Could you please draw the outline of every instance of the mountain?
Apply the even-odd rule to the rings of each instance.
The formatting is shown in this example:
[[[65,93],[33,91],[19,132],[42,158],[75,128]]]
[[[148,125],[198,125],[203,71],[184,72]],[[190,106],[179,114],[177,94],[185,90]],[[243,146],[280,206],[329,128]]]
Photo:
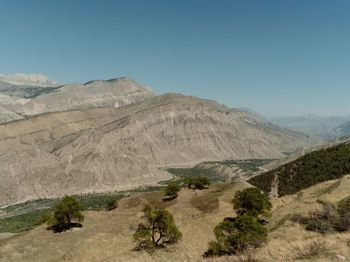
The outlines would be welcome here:
[[[0,112],[0,121],[3,123],[21,118],[49,112],[55,112],[95,107],[112,106],[117,107],[141,101],[154,96],[154,94],[150,89],[143,86],[131,79],[125,77],[107,80],[101,80],[91,81],[84,84],[74,84],[58,85],[58,83],[52,81],[41,75],[17,75],[11,76],[0,76],[0,107],[4,108]],[[11,111],[14,116],[8,116]]]
[[[337,137],[342,138],[340,137],[345,137],[350,135],[350,121],[348,121],[343,124],[335,128],[334,133],[335,133]]]
[[[13,74],[0,74],[0,81],[6,82],[10,84],[22,86],[28,86],[41,87],[41,86],[45,87],[54,86],[58,86],[59,84],[58,82],[50,80],[47,76],[40,74],[26,74],[17,73]]]
[[[300,132],[304,133],[316,139],[323,140],[331,140],[337,137],[338,135],[335,130],[338,127],[348,121],[350,121],[350,115],[337,117],[337,116],[322,117],[317,115],[310,114],[308,115],[298,116],[280,117],[276,117],[268,118],[271,122],[280,126],[281,127]]]
[[[54,197],[70,194],[121,190],[154,184],[160,181],[170,179],[171,175],[160,167],[183,165],[194,165],[201,162],[211,160],[266,158],[281,158],[284,152],[293,151],[298,148],[310,145],[314,142],[308,137],[299,133],[288,131],[262,121],[249,113],[235,109],[230,109],[213,101],[175,94],[166,94],[118,108],[108,107],[87,109],[39,115],[31,118],[0,125],[0,203],[5,204],[46,197]]]

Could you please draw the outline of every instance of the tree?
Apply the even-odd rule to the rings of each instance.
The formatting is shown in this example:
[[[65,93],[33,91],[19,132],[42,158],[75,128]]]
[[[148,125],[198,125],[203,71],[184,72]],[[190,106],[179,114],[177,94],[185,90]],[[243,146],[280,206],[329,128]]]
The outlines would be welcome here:
[[[210,242],[208,251],[205,254],[206,256],[223,255],[227,254],[228,255],[236,254],[241,251],[249,247],[256,247],[260,245],[267,237],[267,229],[262,225],[258,221],[255,217],[248,215],[238,216],[233,222],[229,221],[224,221],[219,224],[214,230],[217,241]]]
[[[73,220],[78,220],[76,221],[82,222],[84,218],[83,214],[80,212],[84,210],[82,206],[74,197],[70,196],[66,196],[55,206],[54,211],[54,222],[53,229],[56,231],[64,231],[71,228],[73,226],[72,223]]]
[[[136,250],[154,250],[155,248],[162,247],[167,246],[165,245],[176,243],[182,236],[181,232],[178,229],[174,223],[174,218],[170,212],[162,208],[155,208],[149,205],[148,205],[143,209],[145,222],[139,224],[137,229],[133,236],[134,239],[137,243]]]
[[[272,207],[272,205],[267,195],[256,188],[248,188],[242,191],[238,191],[235,195],[232,201],[234,208],[240,216],[245,214],[250,215],[254,217],[258,217],[261,215],[268,215]]]
[[[194,184],[194,182],[193,178],[189,177],[185,177],[184,180],[184,185],[189,189],[191,189]]]
[[[180,186],[175,182],[169,182],[166,188],[165,189],[165,195],[170,198],[172,199],[177,197],[178,195],[179,190],[180,192]]]
[[[204,256],[216,256],[237,254],[238,253],[249,247],[256,247],[262,243],[267,237],[267,230],[260,219],[260,215],[267,215],[272,207],[271,203],[266,195],[256,188],[249,188],[242,191],[238,191],[235,195],[232,201],[235,210],[236,208],[237,217],[233,218],[226,218],[225,220],[215,227],[214,232],[217,240],[209,243],[209,247]]]
[[[112,198],[108,200],[106,207],[107,210],[110,211],[117,208],[118,206],[118,200],[114,198]]]
[[[188,177],[184,178],[184,184],[187,188],[192,189],[190,188],[196,189],[203,190],[201,189],[207,188],[210,184],[209,178],[200,176],[199,177],[191,178],[193,177]]]
[[[205,177],[199,176],[201,177],[196,178],[194,182],[194,185],[195,189],[199,189],[201,190],[208,187],[210,184],[209,179],[206,177]]]

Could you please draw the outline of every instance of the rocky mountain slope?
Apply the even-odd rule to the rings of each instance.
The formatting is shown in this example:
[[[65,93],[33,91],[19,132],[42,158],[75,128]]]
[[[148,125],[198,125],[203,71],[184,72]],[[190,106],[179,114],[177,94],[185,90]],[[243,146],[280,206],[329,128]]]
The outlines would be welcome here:
[[[154,93],[149,89],[126,77],[119,78],[108,80],[101,80],[91,81],[84,84],[74,84],[60,85],[57,83],[49,80],[43,76],[31,75],[0,76],[0,123],[7,122],[29,116],[50,112],[55,112],[95,107],[110,106],[117,107],[141,101],[154,96]]]
[[[213,101],[173,94],[168,94],[147,99],[142,102],[118,108],[99,108],[40,115],[32,118],[5,124],[0,126],[0,180],[0,204],[7,204],[42,197],[52,197],[85,192],[96,192],[120,190],[151,184],[171,178],[169,174],[158,167],[181,165],[191,165],[210,160],[261,158],[278,158],[283,156],[282,152],[291,151],[314,142],[302,134],[284,130],[260,120],[250,113],[228,108]]]

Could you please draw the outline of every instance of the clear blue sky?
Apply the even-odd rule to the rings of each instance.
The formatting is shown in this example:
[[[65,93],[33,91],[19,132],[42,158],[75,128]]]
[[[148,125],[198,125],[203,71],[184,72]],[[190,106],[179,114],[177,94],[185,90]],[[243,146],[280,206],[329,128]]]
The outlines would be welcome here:
[[[0,73],[42,73],[59,82],[82,82],[94,79],[107,79],[126,75],[153,88],[156,93],[177,92],[214,99],[233,107],[243,106],[251,108],[265,115],[291,115],[307,113],[315,113],[323,115],[342,115],[350,112],[350,1],[344,0],[327,1],[319,0],[268,1],[200,0],[196,1],[186,0],[100,1],[80,0],[0,0]]]

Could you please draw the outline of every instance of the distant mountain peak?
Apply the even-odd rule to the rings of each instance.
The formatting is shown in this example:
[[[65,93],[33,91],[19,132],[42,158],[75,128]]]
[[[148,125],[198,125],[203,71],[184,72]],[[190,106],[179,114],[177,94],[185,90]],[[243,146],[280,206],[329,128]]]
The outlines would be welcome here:
[[[12,74],[0,74],[0,81],[6,82],[15,85],[19,85],[38,86],[58,86],[59,84],[58,82],[50,80],[48,77],[42,74],[31,74],[16,73]]]

